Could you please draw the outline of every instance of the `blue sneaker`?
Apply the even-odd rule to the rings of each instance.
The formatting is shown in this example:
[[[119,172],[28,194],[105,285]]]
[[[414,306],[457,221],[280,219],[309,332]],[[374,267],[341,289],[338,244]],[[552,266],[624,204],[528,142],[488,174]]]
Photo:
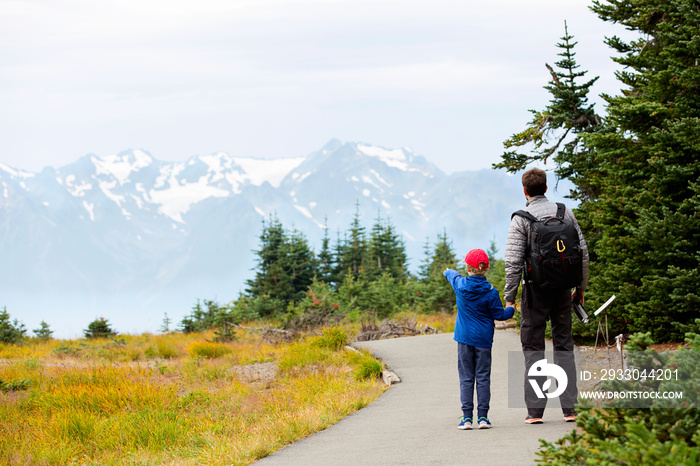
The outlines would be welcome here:
[[[481,429],[489,429],[493,426],[492,425],[488,419],[487,417],[479,417],[478,420],[478,428]]]
[[[472,428],[472,418],[468,418],[462,417],[458,426],[458,429],[463,430],[471,430]]]

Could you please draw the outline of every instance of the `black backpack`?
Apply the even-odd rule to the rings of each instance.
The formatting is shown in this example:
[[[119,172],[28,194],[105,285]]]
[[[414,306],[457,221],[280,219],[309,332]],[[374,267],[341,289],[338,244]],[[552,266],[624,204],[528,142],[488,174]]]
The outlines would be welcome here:
[[[565,218],[565,205],[557,202],[557,212],[555,216],[539,220],[528,212],[520,210],[512,214],[511,220],[516,214],[530,220],[530,240],[526,253],[526,281],[541,288],[554,289],[570,289],[580,285],[583,275],[582,261],[583,256],[578,234],[573,223]]]

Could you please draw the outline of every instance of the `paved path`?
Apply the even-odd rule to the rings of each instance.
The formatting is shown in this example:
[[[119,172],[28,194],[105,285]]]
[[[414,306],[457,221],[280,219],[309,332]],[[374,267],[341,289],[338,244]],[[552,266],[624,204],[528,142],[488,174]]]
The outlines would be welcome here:
[[[496,331],[493,352],[490,419],[494,426],[491,430],[462,431],[456,428],[461,415],[457,369],[457,345],[451,333],[376,341],[359,344],[367,347],[380,358],[401,378],[402,382],[391,387],[375,402],[327,429],[295,443],[259,461],[262,466],[277,465],[428,465],[476,464],[493,465],[520,465],[533,464],[539,447],[539,437],[554,441],[573,429],[573,424],[563,422],[561,410],[554,402],[547,408],[542,425],[524,425],[525,408],[508,408],[508,351],[520,351],[519,335],[513,331]]]

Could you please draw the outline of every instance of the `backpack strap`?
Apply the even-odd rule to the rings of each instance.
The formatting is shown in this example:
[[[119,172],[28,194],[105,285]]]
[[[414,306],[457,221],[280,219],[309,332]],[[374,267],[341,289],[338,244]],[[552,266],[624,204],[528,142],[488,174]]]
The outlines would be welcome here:
[[[511,220],[517,215],[525,218],[531,221],[531,222],[535,222],[538,221],[532,214],[524,210],[518,210],[511,215]]]
[[[563,220],[565,215],[566,207],[563,203],[557,203],[557,210],[556,217]]]

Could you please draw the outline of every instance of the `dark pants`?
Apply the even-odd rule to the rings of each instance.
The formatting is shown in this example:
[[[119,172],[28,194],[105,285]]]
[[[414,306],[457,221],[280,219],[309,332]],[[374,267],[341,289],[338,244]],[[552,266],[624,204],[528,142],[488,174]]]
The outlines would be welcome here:
[[[492,361],[491,348],[481,348],[459,343],[458,344],[458,370],[460,381],[460,395],[462,406],[463,416],[466,418],[472,418],[474,405],[473,400],[474,388],[476,385],[477,401],[478,402],[477,411],[478,417],[487,417],[488,415],[491,394],[490,389],[491,359]]]
[[[521,342],[526,366],[524,386],[525,392],[525,402],[528,409],[528,414],[533,417],[542,417],[546,406],[547,398],[538,398],[528,379],[535,379],[541,388],[547,377],[528,377],[528,371],[535,362],[544,358],[546,322],[551,321],[552,339],[554,354],[554,363],[564,369],[568,379],[567,388],[559,397],[563,411],[566,413],[573,410],[577,400],[578,392],[576,384],[576,372],[574,356],[574,345],[571,333],[572,322],[571,301],[571,290],[542,290],[535,287],[526,286],[523,292],[521,307]]]

